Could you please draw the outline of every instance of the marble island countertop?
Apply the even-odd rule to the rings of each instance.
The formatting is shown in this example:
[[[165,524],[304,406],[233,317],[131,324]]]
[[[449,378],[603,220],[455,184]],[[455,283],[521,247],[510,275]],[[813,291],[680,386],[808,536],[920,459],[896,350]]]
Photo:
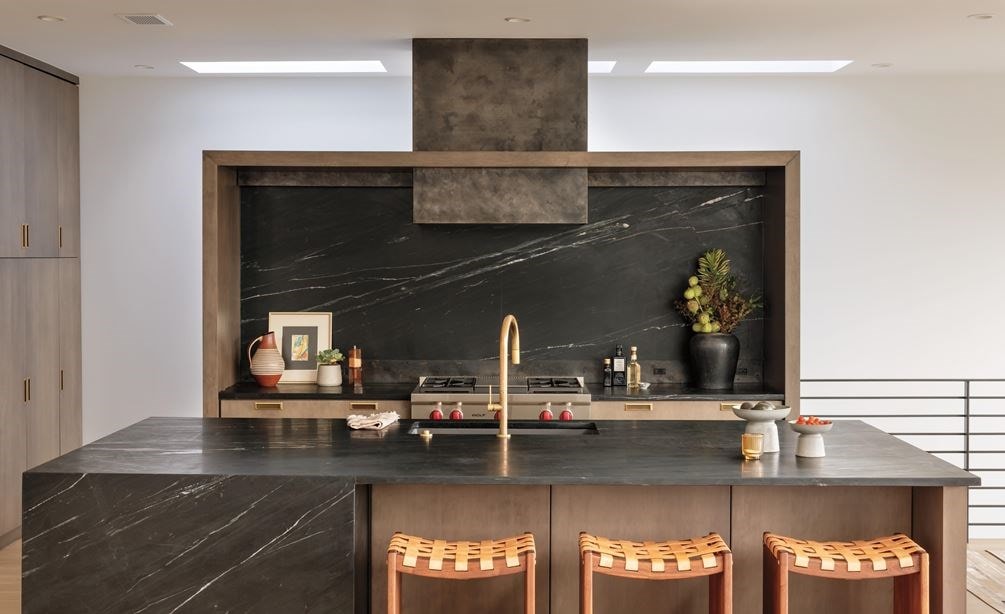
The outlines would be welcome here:
[[[31,470],[29,473],[318,476],[349,478],[360,484],[403,483],[480,484],[767,485],[967,486],[980,484],[977,477],[860,421],[840,421],[826,437],[827,457],[807,460],[794,456],[796,436],[785,424],[779,424],[781,452],[754,462],[744,462],[738,455],[742,421],[597,421],[597,434],[550,436],[514,434],[509,442],[492,436],[435,435],[429,442],[407,432],[412,423],[408,419],[381,432],[350,430],[342,420],[149,418]]]

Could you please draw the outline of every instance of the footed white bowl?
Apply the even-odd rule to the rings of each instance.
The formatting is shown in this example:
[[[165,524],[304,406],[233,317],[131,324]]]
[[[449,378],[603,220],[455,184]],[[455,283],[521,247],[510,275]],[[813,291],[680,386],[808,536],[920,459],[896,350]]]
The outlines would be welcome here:
[[[742,409],[739,404],[731,406],[734,414],[747,422],[745,429],[745,433],[758,433],[763,435],[763,453],[777,453],[780,449],[776,421],[786,418],[791,411],[790,407],[784,406],[766,410],[760,409]]]
[[[799,433],[796,450],[796,456],[808,458],[825,457],[825,447],[822,434],[831,430],[833,423],[812,425],[808,424],[797,424],[794,422],[788,422],[793,431]]]

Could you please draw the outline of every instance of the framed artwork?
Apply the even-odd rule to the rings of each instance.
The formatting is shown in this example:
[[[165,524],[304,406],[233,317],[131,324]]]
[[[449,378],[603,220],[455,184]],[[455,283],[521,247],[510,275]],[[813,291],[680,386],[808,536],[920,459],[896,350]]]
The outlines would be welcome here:
[[[317,373],[317,356],[319,351],[332,348],[332,312],[269,312],[269,330],[276,334],[281,354],[285,363],[285,369],[279,383],[316,383]]]

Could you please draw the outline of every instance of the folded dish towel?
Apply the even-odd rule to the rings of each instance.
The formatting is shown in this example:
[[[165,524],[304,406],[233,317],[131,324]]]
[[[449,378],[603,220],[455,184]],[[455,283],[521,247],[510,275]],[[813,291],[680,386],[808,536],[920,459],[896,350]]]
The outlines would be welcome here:
[[[384,412],[366,416],[360,415],[348,415],[347,422],[351,429],[381,430],[398,421],[399,415],[395,412]]]

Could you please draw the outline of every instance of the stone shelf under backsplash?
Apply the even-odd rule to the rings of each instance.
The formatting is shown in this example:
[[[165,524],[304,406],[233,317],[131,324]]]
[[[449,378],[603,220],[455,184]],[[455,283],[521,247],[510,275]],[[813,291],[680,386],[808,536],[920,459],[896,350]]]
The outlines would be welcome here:
[[[365,384],[361,390],[355,390],[351,384],[338,387],[320,387],[314,384],[282,384],[274,388],[261,387],[256,382],[241,382],[219,392],[220,400],[245,400],[268,399],[305,400],[409,400],[412,391],[416,385],[415,381],[410,382]]]
[[[263,388],[252,382],[242,382],[221,391],[218,398],[225,400],[281,399],[292,400],[408,400],[416,384],[415,380],[406,382],[365,384],[361,390],[355,392],[352,386],[325,388],[312,384],[283,384],[275,388]],[[732,389],[715,391],[696,389],[683,384],[653,384],[649,389],[632,392],[623,387],[604,387],[600,384],[586,384],[594,401],[644,400],[649,401],[675,401],[764,400],[781,401],[784,397],[782,392],[770,390],[759,384],[738,383]]]
[[[706,390],[691,387],[685,384],[652,384],[647,390],[630,391],[625,387],[605,387],[600,384],[587,384],[593,401],[643,400],[648,401],[716,401],[720,400],[755,401],[760,400],[783,401],[784,393],[771,390],[760,384],[751,384],[737,383],[733,388],[722,390]]]

